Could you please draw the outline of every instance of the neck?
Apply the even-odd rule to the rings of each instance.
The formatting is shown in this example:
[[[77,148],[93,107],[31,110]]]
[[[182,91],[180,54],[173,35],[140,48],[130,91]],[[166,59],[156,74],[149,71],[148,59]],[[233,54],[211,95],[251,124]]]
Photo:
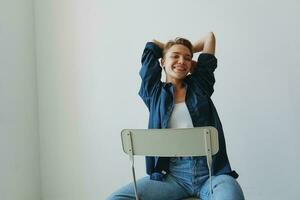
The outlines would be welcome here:
[[[184,84],[183,80],[177,79],[168,79],[168,77],[166,81],[169,83],[172,83],[174,87],[175,90],[178,90],[184,88]]]
[[[167,78],[167,82],[172,83],[173,85],[174,91],[174,95],[175,103],[177,103],[184,102],[185,100],[186,91],[183,80],[177,80],[179,79],[168,80]]]

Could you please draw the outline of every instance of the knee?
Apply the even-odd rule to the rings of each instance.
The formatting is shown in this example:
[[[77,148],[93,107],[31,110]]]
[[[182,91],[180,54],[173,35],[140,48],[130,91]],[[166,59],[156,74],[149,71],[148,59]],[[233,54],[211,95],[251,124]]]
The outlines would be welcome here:
[[[109,195],[106,199],[107,200],[135,200],[135,194],[133,189],[133,185],[132,184],[128,184],[118,189]]]
[[[106,200],[135,200],[135,195],[133,194],[122,191],[116,191],[114,192],[107,197]]]
[[[244,197],[242,189],[237,180],[232,177],[228,175],[220,175],[216,177],[214,182],[213,185],[213,191],[214,195],[213,196],[217,198],[215,199],[219,199],[218,196],[222,196],[221,200],[222,199],[238,200],[244,200]]]
[[[113,193],[109,195],[105,200],[116,200],[119,198]]]
[[[127,200],[128,199],[129,200],[129,198],[125,198],[127,197],[123,195],[116,192],[115,192],[111,194],[105,199],[108,200]]]

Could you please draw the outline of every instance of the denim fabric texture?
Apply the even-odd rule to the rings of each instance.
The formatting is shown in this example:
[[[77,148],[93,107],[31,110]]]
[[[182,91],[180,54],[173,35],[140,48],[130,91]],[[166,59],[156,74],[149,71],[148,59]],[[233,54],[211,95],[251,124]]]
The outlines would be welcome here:
[[[193,73],[188,75],[184,80],[184,84],[186,89],[186,104],[190,113],[194,127],[211,126],[215,127],[218,131],[219,145],[219,152],[213,157],[212,170],[212,175],[228,174],[237,179],[238,174],[231,169],[226,152],[225,140],[222,125],[215,107],[211,99],[214,89],[213,87],[215,82],[214,73],[217,66],[217,60],[215,56],[211,54],[203,53],[198,56],[197,65]],[[139,93],[149,111],[149,120],[148,127],[149,129],[166,128],[168,127],[168,122],[174,106],[174,89],[172,83],[166,83],[161,81],[161,75],[162,69],[158,60],[162,57],[162,50],[158,46],[151,42],[148,42],[145,47],[142,57],[142,66],[139,73],[141,77],[142,81]],[[170,158],[166,157],[146,157],[146,172],[150,175],[150,179],[160,181],[168,174],[169,168]]]
[[[198,58],[197,66],[192,74],[188,75],[184,80],[184,84],[186,89],[186,97],[185,101],[193,123],[193,127],[212,126],[218,130],[219,148],[219,152],[213,157],[212,170],[212,189],[213,191],[211,199],[209,172],[206,157],[146,157],[146,170],[149,175],[137,181],[137,185],[138,195],[141,200],[179,200],[190,197],[200,198],[202,200],[244,200],[242,189],[236,180],[238,176],[236,172],[231,170],[226,151],[225,140],[222,125],[217,113],[216,109],[211,99],[214,90],[213,87],[215,82],[214,71],[217,66],[217,60],[214,55],[201,53]],[[162,50],[152,42],[147,43],[142,56],[142,66],[140,73],[142,81],[139,94],[148,108],[150,112],[148,129],[158,128],[159,129],[168,128],[168,123],[174,107],[174,89],[172,83],[166,83],[161,81],[161,75],[162,69],[159,63],[159,59],[162,55]],[[135,200],[134,185],[130,183],[110,195],[106,200]]]
[[[182,158],[170,158],[170,172],[166,175],[162,181],[151,180],[148,176],[138,180],[137,183],[138,195],[141,200],[178,200],[190,197],[195,197],[202,200],[211,200],[210,195],[210,182],[208,176],[208,171],[205,158],[195,157],[186,157]],[[219,175],[212,177],[213,194],[212,197],[213,200],[244,200],[242,189],[236,180],[232,177],[228,175]],[[123,187],[110,195],[106,200],[135,200],[134,187],[132,183]]]

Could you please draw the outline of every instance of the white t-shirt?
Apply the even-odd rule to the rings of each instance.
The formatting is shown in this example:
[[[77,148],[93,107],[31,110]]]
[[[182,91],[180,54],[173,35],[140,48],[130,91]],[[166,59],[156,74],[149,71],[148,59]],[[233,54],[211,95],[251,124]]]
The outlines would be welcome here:
[[[179,102],[181,103],[176,103],[174,106],[174,108],[169,120],[168,128],[194,128],[191,117],[185,102]]]

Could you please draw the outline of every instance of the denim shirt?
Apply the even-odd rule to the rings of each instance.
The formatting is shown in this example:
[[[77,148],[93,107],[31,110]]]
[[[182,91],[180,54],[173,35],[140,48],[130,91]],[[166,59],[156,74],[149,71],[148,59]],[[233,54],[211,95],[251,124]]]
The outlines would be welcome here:
[[[238,175],[235,171],[231,170],[226,151],[225,140],[222,125],[214,105],[210,97],[214,91],[213,87],[215,82],[214,71],[217,66],[217,58],[212,54],[203,53],[199,55],[197,65],[192,74],[187,75],[184,80],[184,84],[186,89],[186,97],[185,101],[192,119],[194,127],[209,126],[213,126],[218,130],[219,150],[217,154],[213,156],[212,171],[212,175],[228,174],[237,179]],[[142,66],[139,73],[142,80],[139,94],[149,110],[149,119],[148,128],[151,129],[168,128],[168,122],[174,107],[174,88],[172,83],[166,83],[161,81],[161,75],[162,69],[158,60],[162,57],[162,49],[153,43],[152,42],[148,42],[145,47],[142,57]],[[164,175],[168,174],[169,164],[169,157],[146,157],[146,170],[152,180],[162,180]]]

